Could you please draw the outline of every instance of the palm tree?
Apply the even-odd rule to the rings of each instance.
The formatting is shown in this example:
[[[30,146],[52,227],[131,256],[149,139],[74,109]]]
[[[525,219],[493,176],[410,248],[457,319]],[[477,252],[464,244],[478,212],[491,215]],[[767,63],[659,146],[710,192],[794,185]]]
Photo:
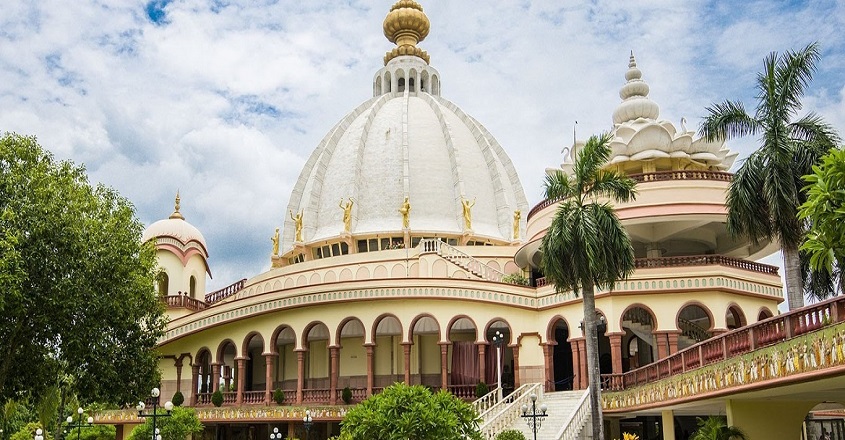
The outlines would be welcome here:
[[[746,159],[735,175],[729,187],[727,199],[728,210],[727,229],[732,236],[747,236],[755,245],[764,240],[778,239],[783,250],[789,310],[803,306],[803,287],[799,251],[805,229],[804,223],[797,218],[797,208],[805,199],[801,177],[812,172],[812,167],[839,139],[834,129],[812,112],[793,122],[793,118],[801,108],[801,99],[812,77],[820,53],[814,42],[798,52],[772,53],[764,59],[764,71],[757,76],[757,106],[753,116],[749,115],[740,101],[726,101],[707,108],[708,115],[701,124],[700,131],[708,140],[727,139],[749,135],[760,136],[761,146]]]
[[[592,136],[576,157],[572,177],[560,171],[545,176],[545,197],[550,200],[561,200],[560,205],[542,242],[542,268],[546,278],[553,283],[558,291],[583,292],[584,328],[586,339],[588,373],[592,419],[592,439],[603,439],[600,399],[600,375],[594,291],[596,287],[609,288],[617,281],[625,278],[634,270],[634,255],[629,236],[608,201],[623,202],[633,200],[636,194],[634,181],[613,171],[602,169],[610,157],[610,133]]]
[[[723,417],[711,416],[706,419],[698,418],[698,429],[691,438],[691,440],[747,440],[746,436],[740,429],[733,426],[727,426]]]

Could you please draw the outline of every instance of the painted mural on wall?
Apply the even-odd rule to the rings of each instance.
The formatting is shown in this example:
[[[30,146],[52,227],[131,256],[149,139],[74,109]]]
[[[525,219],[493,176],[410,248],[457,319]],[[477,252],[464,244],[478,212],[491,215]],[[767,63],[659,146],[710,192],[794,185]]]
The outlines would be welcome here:
[[[267,419],[272,420],[292,420],[297,421],[302,420],[306,410],[310,410],[313,418],[323,420],[341,420],[346,416],[347,408],[343,407],[312,408],[298,407],[256,407],[252,408],[234,407],[215,407],[211,408],[194,408],[200,421],[246,421]],[[136,410],[112,410],[98,413],[94,416],[96,423],[122,423],[136,421],[140,423],[145,422],[139,418]]]
[[[606,392],[602,394],[603,408],[607,410],[624,409],[682,399],[731,388],[833,367],[845,365],[845,323],[840,323],[770,346],[684,373],[678,374],[643,385],[620,391]]]

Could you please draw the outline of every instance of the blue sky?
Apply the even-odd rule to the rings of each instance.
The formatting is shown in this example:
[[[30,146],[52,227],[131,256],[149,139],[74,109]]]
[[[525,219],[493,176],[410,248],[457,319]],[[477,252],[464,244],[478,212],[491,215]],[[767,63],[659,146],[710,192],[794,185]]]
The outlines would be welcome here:
[[[0,9],[0,130],[34,135],[58,157],[85,164],[92,180],[114,187],[136,204],[140,218],[147,224],[170,214],[176,189],[181,190],[183,214],[207,236],[214,279],[208,284],[212,290],[269,268],[270,236],[283,222],[289,194],[308,155],[335,122],[370,96],[372,76],[382,65],[382,55],[393,46],[382,36],[381,23],[393,1],[217,1],[179,0],[80,2],[7,0]],[[707,104],[737,98],[753,109],[754,81],[766,53],[799,48],[818,40],[823,56],[805,102],[805,109],[818,112],[843,132],[845,127],[845,2],[830,0],[800,2],[668,0],[616,1],[484,1],[429,0],[421,2],[433,25],[429,37],[421,44],[442,76],[443,95],[484,124],[510,154],[532,205],[540,200],[543,169],[561,163],[561,149],[570,144],[576,119],[580,139],[609,128],[632,49],[662,117],[676,123],[684,116],[696,128]],[[744,158],[755,146],[754,138],[730,143]]]

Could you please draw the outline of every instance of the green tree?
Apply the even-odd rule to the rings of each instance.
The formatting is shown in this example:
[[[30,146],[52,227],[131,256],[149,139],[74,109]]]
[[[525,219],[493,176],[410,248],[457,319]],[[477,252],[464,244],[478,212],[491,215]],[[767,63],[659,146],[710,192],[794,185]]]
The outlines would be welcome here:
[[[630,239],[608,200],[615,202],[626,202],[634,199],[636,194],[634,181],[611,170],[602,169],[610,157],[610,133],[591,136],[576,158],[571,176],[560,171],[546,176],[545,195],[547,199],[561,201],[542,243],[542,269],[545,277],[555,285],[557,291],[573,291],[576,295],[583,291],[584,331],[586,336],[587,362],[592,418],[592,438],[604,439],[600,401],[600,374],[594,288],[611,288],[616,281],[626,278],[634,269],[634,257]]]
[[[171,413],[170,417],[156,417],[156,427],[159,431],[163,440],[184,440],[188,435],[201,433],[203,430],[203,425],[199,420],[193,408],[181,407],[174,407]],[[152,424],[152,418],[148,417],[144,424],[134,429],[130,435],[128,440],[143,440],[152,438],[153,429]],[[157,414],[166,414],[165,410],[159,409]]]
[[[28,393],[37,397],[60,382],[59,377],[74,377],[72,393],[84,402],[133,402],[158,383],[157,356],[153,349],[165,325],[163,307],[153,289],[155,258],[153,245],[139,243],[143,226],[135,217],[131,204],[111,189],[89,184],[83,167],[64,161],[57,161],[37,143],[36,139],[7,133],[0,137],[0,288],[3,292],[0,298],[0,346],[0,401]],[[26,366],[26,374],[20,374],[20,366]]]
[[[501,432],[496,435],[495,440],[526,440],[525,436],[521,431],[510,429],[512,430],[506,430]]]
[[[803,239],[805,228],[797,216],[797,209],[806,199],[801,189],[804,185],[801,178],[812,171],[812,167],[838,140],[838,135],[820,116],[810,113],[796,120],[792,120],[802,107],[801,100],[810,82],[819,58],[817,44],[810,44],[798,52],[772,53],[764,59],[764,71],[757,76],[757,107],[753,116],[749,115],[740,101],[726,101],[707,108],[708,114],[701,125],[700,132],[709,140],[728,139],[750,135],[760,136],[761,146],[745,160],[734,176],[729,188],[727,199],[728,210],[727,229],[733,236],[746,236],[756,245],[763,240],[777,239],[781,245],[784,261],[789,310],[803,306],[804,287],[802,278],[799,246]]]
[[[747,440],[745,434],[738,428],[727,425],[723,417],[713,416],[704,419],[698,418],[698,428],[691,438],[691,440]]]
[[[482,436],[478,428],[479,416],[470,405],[445,391],[433,393],[426,387],[419,385],[410,386],[403,383],[396,383],[352,408],[347,414],[342,423],[342,438],[381,440],[455,440],[467,439],[481,440]]]
[[[837,148],[832,150],[822,158],[821,163],[813,167],[813,173],[803,177],[807,184],[807,201],[799,207],[799,218],[809,221],[809,232],[800,250],[807,252],[812,269],[831,275],[835,279],[840,292],[844,286],[841,271],[845,264],[845,151]]]

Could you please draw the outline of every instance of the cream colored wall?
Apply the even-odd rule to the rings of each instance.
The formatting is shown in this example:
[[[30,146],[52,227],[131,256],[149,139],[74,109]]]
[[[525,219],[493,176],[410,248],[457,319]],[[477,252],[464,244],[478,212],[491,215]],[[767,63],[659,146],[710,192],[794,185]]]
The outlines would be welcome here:
[[[439,374],[441,370],[441,358],[440,347],[437,343],[437,335],[415,335],[415,343],[411,353],[416,354],[416,365],[413,357],[412,360],[412,373],[417,374]]]
[[[363,344],[363,338],[359,337],[341,338],[341,348],[339,356],[339,376],[358,376],[367,374],[366,361],[367,359],[366,350]]]
[[[312,379],[317,378],[325,378],[329,376],[329,357],[327,340],[320,340],[316,341],[311,341],[309,345],[309,350],[307,356],[307,364],[308,368],[307,372],[308,376],[307,377]]]
[[[193,255],[188,259],[187,263],[183,266],[181,259],[170,251],[165,249],[158,249],[156,252],[158,265],[159,269],[164,270],[168,276],[168,290],[167,295],[176,295],[180,292],[183,294],[190,291],[190,276],[196,277],[196,299],[204,299],[206,284],[206,270],[203,258],[200,254]]]
[[[818,402],[796,401],[737,400],[727,400],[727,425],[738,427],[751,439],[774,439],[799,438],[803,420],[809,412]]]
[[[380,336],[376,338],[376,345],[374,348],[374,375],[389,375],[391,374],[400,375],[404,374],[404,351],[400,344],[401,336]]]

